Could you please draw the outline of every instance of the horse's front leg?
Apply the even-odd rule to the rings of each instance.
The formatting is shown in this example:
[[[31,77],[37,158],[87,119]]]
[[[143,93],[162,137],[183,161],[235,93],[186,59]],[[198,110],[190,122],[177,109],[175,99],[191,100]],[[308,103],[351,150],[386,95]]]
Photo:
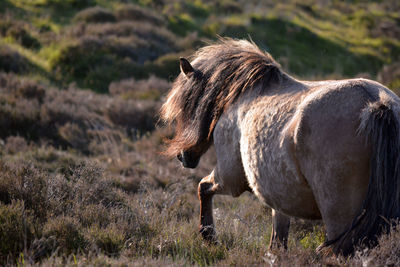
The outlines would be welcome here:
[[[214,177],[214,171],[211,174],[203,178],[200,182],[198,186],[198,195],[200,202],[200,232],[205,240],[211,241],[215,239],[215,231],[214,227],[213,218],[212,199],[215,194],[221,192],[221,186],[215,182]]]
[[[282,246],[286,249],[287,249],[287,244],[290,225],[290,217],[287,216],[273,209],[272,210],[272,225],[271,238],[270,242],[269,249]]]

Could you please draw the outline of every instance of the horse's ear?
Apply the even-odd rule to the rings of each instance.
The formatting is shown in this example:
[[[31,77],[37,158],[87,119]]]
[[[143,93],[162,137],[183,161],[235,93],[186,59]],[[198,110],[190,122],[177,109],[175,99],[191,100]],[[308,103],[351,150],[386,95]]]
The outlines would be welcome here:
[[[187,76],[194,72],[194,69],[188,60],[182,57],[180,57],[180,68],[183,73]]]

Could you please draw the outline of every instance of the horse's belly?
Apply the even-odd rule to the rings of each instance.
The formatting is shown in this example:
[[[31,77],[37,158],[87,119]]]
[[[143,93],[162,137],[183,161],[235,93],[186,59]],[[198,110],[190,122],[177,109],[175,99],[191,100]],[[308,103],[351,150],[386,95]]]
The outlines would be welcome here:
[[[248,143],[242,145],[242,156],[243,164],[249,185],[257,197],[258,197],[269,206],[290,216],[294,216],[309,219],[320,219],[321,216],[312,191],[307,182],[298,172],[287,151],[272,147],[265,149],[261,147],[252,147]],[[252,153],[245,153],[248,148]]]
[[[310,187],[307,182],[298,170],[289,150],[287,148],[280,146],[280,131],[268,132],[258,135],[258,138],[242,138],[241,143],[242,160],[247,179],[252,190],[259,198],[269,206],[290,216],[294,216],[309,219],[320,219],[321,215]]]
[[[260,177],[260,181],[256,181],[256,183],[263,184],[262,188],[256,190],[260,191],[256,194],[269,206],[274,209],[282,212],[288,215],[308,219],[321,219],[321,215],[314,197],[314,195],[310,188],[307,184],[300,183],[294,176],[286,176],[281,174],[280,176],[272,177],[268,175]]]

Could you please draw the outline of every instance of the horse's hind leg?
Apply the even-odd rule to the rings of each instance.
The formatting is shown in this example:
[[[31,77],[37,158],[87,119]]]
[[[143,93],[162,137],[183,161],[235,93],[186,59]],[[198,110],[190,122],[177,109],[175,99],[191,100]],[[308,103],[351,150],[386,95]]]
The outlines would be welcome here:
[[[212,197],[213,199],[214,194],[221,192],[221,186],[215,182],[214,177],[214,172],[213,172],[201,180],[198,186],[198,195],[200,202],[200,232],[205,240],[212,241],[215,237],[215,232],[213,220]]]
[[[290,217],[287,216],[273,209],[272,210],[272,225],[271,238],[270,242],[269,249],[282,246],[286,249],[287,249],[287,243],[290,225]]]

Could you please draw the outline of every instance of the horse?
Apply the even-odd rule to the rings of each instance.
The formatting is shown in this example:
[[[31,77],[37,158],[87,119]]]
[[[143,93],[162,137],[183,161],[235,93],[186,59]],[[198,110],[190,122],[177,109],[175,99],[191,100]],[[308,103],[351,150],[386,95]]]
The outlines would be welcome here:
[[[163,121],[175,128],[174,136],[167,140],[165,154],[179,159],[184,167],[196,168],[202,155],[213,145],[218,162],[212,172],[201,180],[198,186],[198,195],[200,202],[200,232],[205,240],[216,240],[212,210],[212,197],[217,194],[225,194],[237,197],[247,190],[254,193],[256,197],[272,209],[272,229],[270,247],[279,246],[287,247],[287,243],[291,217],[324,221],[327,240],[320,246],[338,255],[352,255],[357,248],[375,246],[380,235],[388,232],[400,215],[400,159],[399,124],[400,100],[392,91],[375,81],[360,78],[356,79],[315,81],[304,81],[296,79],[287,74],[269,53],[263,51],[252,41],[223,38],[215,43],[199,49],[190,59],[180,58],[180,72],[159,111]]]

